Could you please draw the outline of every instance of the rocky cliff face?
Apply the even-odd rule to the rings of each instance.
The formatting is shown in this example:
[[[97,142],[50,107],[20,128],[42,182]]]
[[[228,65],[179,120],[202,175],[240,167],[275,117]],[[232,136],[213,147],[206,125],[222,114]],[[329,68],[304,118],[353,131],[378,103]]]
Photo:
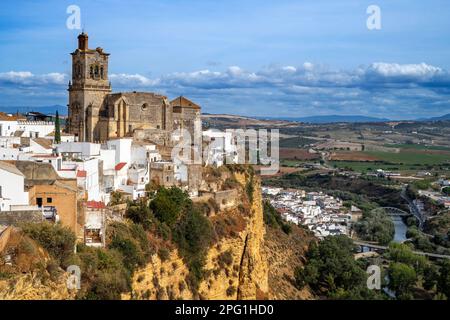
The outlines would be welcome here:
[[[304,229],[293,227],[291,234],[286,234],[280,229],[274,229],[265,225],[260,182],[259,178],[245,170],[233,172],[226,169],[215,173],[215,179],[210,178],[209,193],[234,187],[238,192],[233,206],[221,210],[219,205],[207,202],[212,209],[208,217],[215,230],[215,241],[208,249],[205,257],[203,278],[193,290],[188,266],[174,246],[167,246],[168,254],[153,254],[145,266],[135,271],[132,277],[131,291],[122,295],[122,299],[181,299],[185,300],[198,299],[221,299],[225,300],[248,299],[310,299],[314,298],[307,289],[297,291],[294,281],[294,268],[303,264],[305,252],[309,244],[314,238]],[[8,252],[13,253],[13,269],[0,259],[0,299],[76,299],[76,292],[69,292],[66,285],[67,273],[54,265],[49,254],[33,241],[19,232],[14,232],[0,258],[5,257]]]
[[[307,249],[312,241],[316,241],[315,237],[307,231],[303,229],[293,225],[291,233],[287,234],[278,228],[276,229],[268,227],[267,229],[264,246],[269,267],[269,299],[274,300],[305,300],[316,299],[311,291],[306,287],[300,290],[295,286],[295,278],[294,274],[297,267],[303,266],[306,261],[305,257]]]
[[[13,229],[6,245],[0,254],[0,300],[39,300],[43,299],[48,300],[75,299],[76,292],[67,289],[67,279],[69,275],[53,263],[46,251],[34,241],[25,235],[19,230]]]
[[[49,279],[41,273],[36,272],[21,275],[17,275],[8,280],[0,280],[0,300],[71,300],[75,298],[76,292],[74,291],[68,291],[66,283],[68,274],[62,275],[56,279]]]
[[[241,194],[242,198],[238,202],[240,206],[221,212],[210,218],[213,224],[223,225],[225,230],[219,237],[217,241],[209,250],[207,254],[204,268],[205,276],[195,294],[189,287],[187,281],[188,270],[176,250],[172,251],[167,260],[163,261],[156,254],[152,257],[151,262],[134,274],[131,294],[124,295],[124,298],[143,299],[248,299],[263,299],[268,297],[268,270],[267,261],[263,247],[265,231],[263,216],[260,182],[255,176],[252,182],[254,190],[250,201],[244,199],[245,195]],[[250,177],[243,173],[235,173],[234,176],[244,191]]]

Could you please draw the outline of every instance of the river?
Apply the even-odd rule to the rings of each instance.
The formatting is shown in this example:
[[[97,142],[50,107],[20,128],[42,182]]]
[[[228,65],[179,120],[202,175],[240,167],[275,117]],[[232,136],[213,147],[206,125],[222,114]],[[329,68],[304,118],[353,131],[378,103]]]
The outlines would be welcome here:
[[[401,217],[396,217],[392,216],[391,218],[394,224],[395,230],[394,240],[393,241],[397,243],[400,243],[406,240],[407,238],[406,236],[407,228],[406,224],[403,221]]]

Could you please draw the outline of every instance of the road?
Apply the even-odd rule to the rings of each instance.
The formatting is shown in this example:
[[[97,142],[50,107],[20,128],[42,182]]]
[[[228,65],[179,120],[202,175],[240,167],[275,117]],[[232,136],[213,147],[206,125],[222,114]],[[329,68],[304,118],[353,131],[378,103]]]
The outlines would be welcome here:
[[[408,202],[410,211],[418,220],[419,222],[419,230],[421,231],[423,230],[423,226],[425,219],[422,213],[417,207],[414,203],[408,196],[406,192],[406,185],[404,185],[401,192],[401,196],[404,200]]]

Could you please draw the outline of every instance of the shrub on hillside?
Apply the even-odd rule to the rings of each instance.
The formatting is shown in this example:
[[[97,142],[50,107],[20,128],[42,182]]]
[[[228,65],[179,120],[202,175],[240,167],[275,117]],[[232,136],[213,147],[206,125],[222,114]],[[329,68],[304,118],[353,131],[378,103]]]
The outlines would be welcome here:
[[[176,243],[180,253],[188,264],[190,272],[193,277],[191,284],[193,285],[193,289],[196,289],[198,282],[203,278],[203,266],[207,250],[212,242],[213,238],[213,229],[209,220],[197,210],[191,207],[184,212],[182,217],[174,228],[173,233],[173,241]]]
[[[180,216],[181,212],[188,206],[192,205],[192,202],[189,198],[188,194],[180,189],[175,187],[168,188],[160,187],[158,191],[154,198],[150,203],[150,208],[154,214],[161,222],[166,223],[170,228],[174,225]]]
[[[114,222],[108,226],[108,240],[109,238],[108,248],[116,250],[122,254],[124,258],[124,265],[130,272],[134,271],[136,267],[143,266],[152,252],[145,231],[141,225],[135,224],[133,223],[129,225],[122,223]]]
[[[79,244],[77,258],[78,260],[76,264],[80,266],[82,278],[82,289],[77,296],[82,299],[101,300],[115,300],[120,299],[122,293],[130,290],[131,280],[131,274],[124,265],[124,257],[119,251],[100,248],[94,248]]]
[[[46,222],[41,223],[28,223],[21,225],[23,232],[31,238],[39,243],[43,248],[47,250],[52,257],[62,266],[67,266],[67,262],[74,253],[76,237],[74,233],[68,228],[57,224],[53,224]]]
[[[144,201],[142,201],[135,203],[131,203],[128,207],[125,216],[136,224],[141,224],[146,230],[150,229],[154,219],[154,215],[150,209]]]

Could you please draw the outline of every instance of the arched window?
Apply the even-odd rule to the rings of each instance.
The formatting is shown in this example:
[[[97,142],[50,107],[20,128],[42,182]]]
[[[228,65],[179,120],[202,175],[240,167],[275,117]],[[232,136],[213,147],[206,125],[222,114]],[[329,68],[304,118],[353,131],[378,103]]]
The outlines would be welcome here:
[[[90,77],[93,78],[94,78],[94,70],[93,66],[90,66]]]
[[[99,76],[99,67],[97,64],[95,67],[95,78],[98,78]]]
[[[101,79],[104,79],[104,69],[102,65],[100,68],[100,73]]]

